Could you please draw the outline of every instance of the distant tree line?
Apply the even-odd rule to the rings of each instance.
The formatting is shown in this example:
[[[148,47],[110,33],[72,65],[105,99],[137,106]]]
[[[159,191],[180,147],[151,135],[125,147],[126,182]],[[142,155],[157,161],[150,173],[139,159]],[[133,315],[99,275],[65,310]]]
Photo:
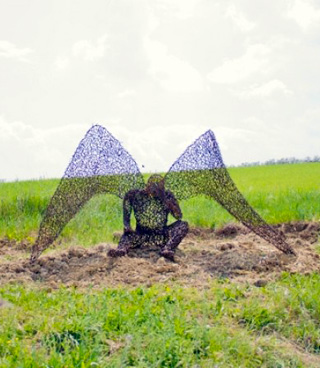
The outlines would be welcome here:
[[[286,164],[307,163],[320,162],[320,156],[317,155],[313,157],[314,158],[310,157],[309,156],[303,159],[298,159],[294,157],[275,159],[271,159],[267,161],[263,162],[258,161],[254,162],[246,162],[242,163],[239,165],[231,165],[228,167],[245,167],[258,166],[267,165]]]

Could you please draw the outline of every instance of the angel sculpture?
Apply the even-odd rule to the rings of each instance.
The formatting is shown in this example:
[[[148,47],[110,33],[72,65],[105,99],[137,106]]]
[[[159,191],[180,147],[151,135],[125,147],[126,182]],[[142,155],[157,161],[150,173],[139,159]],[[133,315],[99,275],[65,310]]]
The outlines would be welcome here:
[[[113,194],[124,200],[125,230],[117,250],[111,251],[110,256],[121,255],[121,249],[127,249],[130,242],[140,245],[142,240],[128,236],[131,231],[129,224],[131,206],[133,206],[136,217],[142,216],[140,223],[145,230],[153,227],[152,223],[154,216],[148,214],[148,206],[143,198],[134,205],[130,196],[144,191],[154,197],[168,196],[174,198],[171,202],[162,200],[168,207],[159,216],[165,216],[161,225],[165,232],[161,234],[160,247],[163,254],[171,258],[173,250],[187,232],[187,223],[182,222],[177,201],[186,199],[199,195],[204,195],[215,200],[227,210],[233,216],[258,235],[272,244],[284,253],[295,255],[294,249],[285,241],[284,236],[266,223],[248,203],[239,191],[230,176],[223,162],[219,148],[213,132],[209,130],[194,141],[174,163],[163,178],[156,177],[150,180],[146,188],[143,177],[136,163],[132,157],[114,137],[102,126],[94,125],[88,131],[78,146],[56,190],[49,203],[41,223],[37,239],[32,249],[31,262],[35,261],[46,248],[53,243],[67,224],[92,197],[98,194]],[[177,232],[172,232],[166,228],[166,217],[170,211],[178,219]],[[159,240],[157,234],[153,234],[155,243]],[[139,220],[135,233],[139,232]],[[141,210],[136,211],[140,204]],[[153,207],[151,214],[156,212]],[[140,196],[135,196],[136,201]],[[157,204],[161,207],[161,201]]]
[[[142,190],[134,189],[130,191],[125,195],[123,203],[123,211],[124,233],[121,238],[117,249],[112,249],[108,252],[108,256],[115,257],[127,255],[129,248],[135,248],[149,243],[160,246],[160,255],[170,260],[174,261],[174,252],[182,240],[188,234],[188,223],[182,220],[182,213],[178,203],[172,192],[165,190],[164,179],[162,176],[155,174],[149,178],[145,189]],[[130,215],[133,208],[136,221],[136,229],[134,232],[130,225]],[[167,226],[168,216],[170,213],[177,221]]]

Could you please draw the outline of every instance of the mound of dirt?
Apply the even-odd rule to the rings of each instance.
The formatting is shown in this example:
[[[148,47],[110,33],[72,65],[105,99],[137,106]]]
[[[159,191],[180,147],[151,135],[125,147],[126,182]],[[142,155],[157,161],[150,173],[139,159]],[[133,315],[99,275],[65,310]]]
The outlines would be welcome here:
[[[55,250],[41,257],[35,264],[31,265],[28,260],[30,246],[26,243],[0,241],[0,283],[15,282],[33,282],[51,288],[55,288],[62,284],[67,286],[84,287],[91,285],[95,287],[114,287],[118,285],[151,285],[157,282],[177,282],[183,285],[199,287],[206,287],[210,279],[219,277],[235,279],[252,283],[258,286],[262,286],[279,275],[283,271],[303,273],[309,273],[313,271],[320,271],[320,257],[315,250],[320,228],[320,223],[314,223],[300,222],[280,225],[276,227],[286,235],[287,240],[297,252],[298,256],[285,255],[245,228],[239,225],[229,225],[218,231],[206,229],[192,229],[179,247],[176,253],[175,262],[171,262],[159,256],[159,248],[143,247],[129,252],[128,256],[114,259],[107,256],[107,251],[116,245],[106,244],[100,244],[88,249],[80,246],[61,251]]]

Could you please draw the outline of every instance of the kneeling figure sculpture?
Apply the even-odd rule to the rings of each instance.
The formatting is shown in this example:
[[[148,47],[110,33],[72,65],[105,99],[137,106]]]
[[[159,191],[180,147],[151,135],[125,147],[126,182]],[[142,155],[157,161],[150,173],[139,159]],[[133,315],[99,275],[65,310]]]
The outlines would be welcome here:
[[[115,257],[127,255],[129,249],[139,247],[145,244],[152,244],[160,247],[160,255],[171,260],[174,260],[174,252],[182,240],[188,233],[188,223],[182,220],[182,213],[178,203],[172,192],[165,190],[164,183],[164,178],[159,175],[151,175],[144,190],[134,189],[130,191],[125,195],[123,203],[123,214],[124,232],[121,238],[117,249],[112,249],[108,252],[108,256]],[[132,230],[130,220],[132,209],[136,220],[136,227],[135,231]],[[178,221],[167,226],[169,213]]]

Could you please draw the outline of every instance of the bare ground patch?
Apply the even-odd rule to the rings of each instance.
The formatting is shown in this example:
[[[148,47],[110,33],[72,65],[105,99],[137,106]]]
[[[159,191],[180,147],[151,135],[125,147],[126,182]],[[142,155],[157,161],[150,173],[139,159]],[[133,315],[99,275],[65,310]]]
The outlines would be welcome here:
[[[84,287],[91,285],[95,287],[113,287],[119,285],[137,286],[142,285],[148,286],[158,282],[177,282],[185,286],[206,287],[211,278],[229,278],[253,283],[257,286],[262,286],[270,280],[274,279],[283,271],[295,273],[309,273],[313,271],[320,271],[320,257],[315,250],[320,228],[320,223],[298,222],[276,226],[284,232],[288,241],[298,253],[297,257],[285,255],[257,236],[240,225],[229,225],[218,231],[206,229],[192,229],[180,246],[176,253],[176,262],[170,262],[159,256],[158,249],[145,247],[130,251],[129,256],[115,259],[108,258],[106,254],[109,249],[115,245],[103,243],[88,249],[78,246],[63,250],[56,249],[41,257],[35,265],[29,265],[29,244],[25,242],[12,242],[5,240],[0,240],[0,284],[11,282],[37,283],[41,286],[55,288],[62,284],[67,286]]]

